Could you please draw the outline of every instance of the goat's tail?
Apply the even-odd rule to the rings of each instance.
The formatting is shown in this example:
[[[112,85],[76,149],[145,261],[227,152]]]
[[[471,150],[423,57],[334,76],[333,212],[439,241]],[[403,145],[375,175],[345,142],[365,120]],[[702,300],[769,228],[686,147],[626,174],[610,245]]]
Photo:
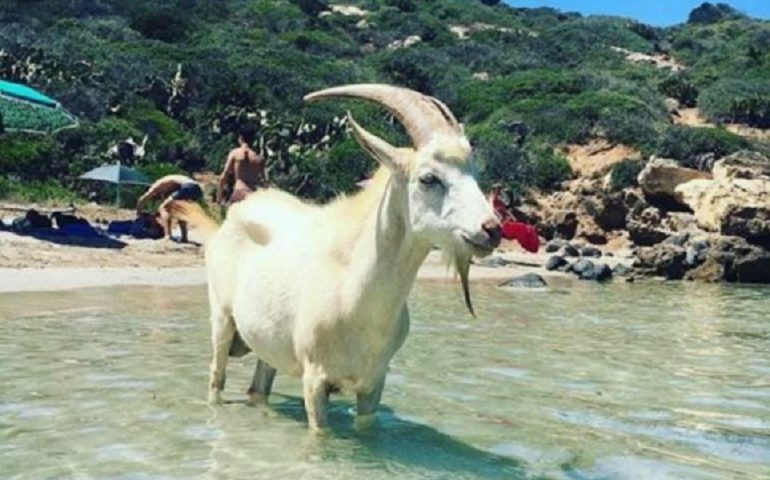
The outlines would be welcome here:
[[[167,209],[174,218],[188,223],[201,234],[205,243],[217,232],[220,226],[212,217],[207,214],[199,204],[187,201],[176,200],[171,202],[167,205]]]

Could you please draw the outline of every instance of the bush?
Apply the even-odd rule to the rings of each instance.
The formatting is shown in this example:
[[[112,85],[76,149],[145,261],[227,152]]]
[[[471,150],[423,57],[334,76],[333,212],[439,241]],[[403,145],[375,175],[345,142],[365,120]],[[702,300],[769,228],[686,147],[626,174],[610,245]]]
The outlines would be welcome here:
[[[770,128],[770,81],[764,80],[752,80],[724,79],[716,82],[705,90],[699,103],[701,107],[708,116],[715,121],[733,123],[743,123],[760,128]]]
[[[185,21],[185,16],[183,12],[175,12],[169,9],[164,9],[155,11],[147,11],[136,14],[130,21],[131,28],[137,31],[147,38],[170,43],[175,43],[184,39],[187,33],[189,27]]]
[[[721,128],[697,128],[679,125],[675,125],[668,128],[664,134],[656,150],[658,156],[675,159],[681,164],[696,169],[698,157],[704,154],[713,153],[716,158],[721,158],[742,149],[749,148],[751,144],[748,140]]]
[[[81,200],[77,194],[61,185],[53,180],[24,182],[8,178],[0,177],[0,199],[3,199],[25,203],[48,203],[68,204]]]
[[[644,167],[644,163],[639,159],[628,158],[619,162],[612,167],[610,178],[610,189],[614,191],[619,191],[628,188],[636,186],[638,176]]]
[[[658,89],[662,94],[675,99],[682,105],[688,108],[696,107],[698,99],[699,92],[696,86],[685,77],[681,75],[671,75],[665,79],[658,85]]]
[[[535,148],[530,157],[533,164],[533,184],[543,190],[548,190],[553,188],[570,178],[572,174],[572,170],[568,160],[562,155],[555,153],[553,149],[547,146]]]

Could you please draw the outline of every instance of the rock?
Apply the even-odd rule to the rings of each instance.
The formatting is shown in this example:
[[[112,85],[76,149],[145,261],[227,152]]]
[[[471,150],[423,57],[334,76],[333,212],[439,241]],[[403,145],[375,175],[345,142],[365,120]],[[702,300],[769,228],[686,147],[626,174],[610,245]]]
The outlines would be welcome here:
[[[596,223],[600,228],[606,231],[616,230],[625,228],[626,224],[626,218],[629,212],[624,193],[620,192],[605,195],[601,197],[595,202],[593,211],[591,212]]]
[[[507,266],[513,262],[511,262],[499,256],[493,256],[482,259],[474,261],[478,265],[490,268],[498,268]]]
[[[568,257],[579,257],[580,255],[579,249],[571,244],[568,244],[563,247],[563,254]]]
[[[732,267],[726,273],[725,277],[728,281],[746,283],[759,283],[766,284],[770,283],[770,252],[762,250],[758,248],[755,248],[746,255],[737,257],[734,261]]]
[[[666,210],[679,210],[687,206],[676,194],[676,186],[698,179],[712,179],[712,174],[679,166],[675,161],[667,159],[653,158],[647,164],[638,177],[638,182],[647,201]]]
[[[736,236],[746,239],[750,243],[770,249],[770,208],[760,208],[752,207],[732,206],[726,210],[721,220],[720,231],[723,235]]]
[[[594,264],[592,261],[585,259],[581,259],[571,265],[570,271],[580,276],[587,274],[591,274],[594,269]]]
[[[612,273],[616,276],[628,276],[632,274],[633,270],[629,267],[623,264],[618,264],[612,269]]]
[[[680,246],[684,246],[688,241],[690,237],[690,234],[686,232],[677,234],[671,236],[666,239],[663,243],[671,244]]]
[[[568,239],[574,238],[578,224],[577,214],[574,212],[560,212],[555,218],[555,233],[559,238]]]
[[[628,189],[623,192],[623,199],[625,207],[628,212],[627,216],[636,217],[640,216],[642,212],[650,206],[645,200],[641,191],[632,189]]]
[[[607,236],[604,232],[597,230],[586,230],[581,232],[579,236],[587,241],[592,244],[599,245],[606,245],[608,242]]]
[[[697,225],[695,217],[692,213],[682,212],[668,212],[666,216],[661,219],[661,227],[674,232],[689,232],[693,233],[698,232],[703,232]]]
[[[653,247],[648,247],[640,248],[636,256],[634,267],[646,273],[658,276],[662,276],[669,280],[682,279],[687,269],[685,264],[686,258],[686,252],[685,248],[677,245],[662,243]]]
[[[551,271],[556,270],[569,264],[564,257],[558,255],[554,255],[549,258],[545,266],[546,270]]]
[[[714,179],[770,179],[770,159],[763,155],[757,152],[749,151],[744,151],[737,152],[722,159],[715,163],[713,169],[713,175]]]
[[[607,257],[613,257],[616,255],[612,252],[607,252],[603,254]]]
[[[543,288],[547,287],[547,283],[543,277],[534,273],[530,273],[517,277],[516,277],[499,284],[499,287],[506,288]]]
[[[587,247],[583,247],[580,251],[581,256],[586,257],[597,257],[597,258],[602,256],[602,252],[598,249],[594,247],[590,246],[585,246]]]
[[[562,248],[567,245],[567,241],[560,239],[554,239],[547,243],[545,247],[545,253],[554,253],[558,251]]]
[[[692,242],[694,243],[687,247],[686,254],[686,258],[685,262],[687,267],[691,268],[696,267],[702,264],[706,261],[709,249],[709,245],[707,241]]]
[[[608,280],[612,279],[613,275],[613,271],[608,265],[604,263],[600,263],[595,266],[593,274],[593,280],[600,282],[608,281]]]
[[[703,248],[702,244],[693,243],[689,247],[698,250],[698,260],[706,256],[698,267],[688,272],[687,279],[700,281],[713,282],[721,280],[731,282],[754,283],[770,283],[770,252],[762,248],[748,243],[745,239],[738,237],[719,236],[712,238],[710,249]]]
[[[770,206],[770,160],[760,155],[747,152],[739,152],[716,162],[713,180],[700,179],[687,182],[676,187],[675,194],[679,200],[692,208],[698,226],[708,231],[721,232],[723,223],[729,223],[728,215],[734,214],[742,208],[753,208],[767,210]],[[736,219],[737,223],[741,223],[741,219]],[[739,231],[742,227],[736,227]]]
[[[662,242],[668,238],[671,232],[662,229],[641,221],[635,220],[630,220],[627,225],[630,239],[638,246],[652,246]]]
[[[687,272],[684,279],[690,281],[694,281],[706,283],[717,283],[722,281],[725,276],[725,270],[724,265],[713,259],[708,260],[701,265]]]

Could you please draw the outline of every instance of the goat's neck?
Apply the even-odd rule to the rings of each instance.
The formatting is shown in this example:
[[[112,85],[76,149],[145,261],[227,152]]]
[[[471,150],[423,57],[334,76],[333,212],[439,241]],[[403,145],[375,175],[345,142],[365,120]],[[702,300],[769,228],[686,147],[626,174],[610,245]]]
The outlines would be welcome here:
[[[353,249],[348,281],[348,285],[359,294],[351,296],[358,305],[350,305],[358,312],[364,311],[385,321],[391,321],[400,311],[413,284],[420,266],[430,251],[430,243],[416,238],[411,232],[407,220],[404,216],[407,193],[406,186],[391,180],[385,190],[382,199],[368,215],[365,226]],[[361,318],[362,322],[371,322],[377,319]]]

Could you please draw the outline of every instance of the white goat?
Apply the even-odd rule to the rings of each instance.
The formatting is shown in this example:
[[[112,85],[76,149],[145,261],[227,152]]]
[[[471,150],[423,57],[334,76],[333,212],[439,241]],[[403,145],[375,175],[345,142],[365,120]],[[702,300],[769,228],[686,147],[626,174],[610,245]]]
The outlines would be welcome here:
[[[172,207],[177,215],[208,233],[206,246],[213,347],[209,399],[219,403],[228,356],[241,340],[260,358],[249,393],[253,403],[266,402],[277,369],[303,378],[305,407],[311,428],[326,426],[325,411],[330,391],[355,392],[359,416],[374,414],[379,404],[389,363],[410,330],[406,299],[420,266],[434,244],[440,246],[453,258],[462,281],[467,305],[472,312],[467,281],[471,256],[486,256],[501,242],[500,224],[472,175],[471,147],[452,113],[438,100],[407,89],[383,85],[350,85],[312,93],[306,100],[351,96],[376,102],[388,108],[405,127],[415,148],[397,148],[368,132],[350,118],[353,133],[363,148],[382,164],[369,187],[353,196],[340,198],[324,206],[309,204],[276,189],[261,190],[230,209],[226,220],[220,228],[197,206],[179,201]]]

